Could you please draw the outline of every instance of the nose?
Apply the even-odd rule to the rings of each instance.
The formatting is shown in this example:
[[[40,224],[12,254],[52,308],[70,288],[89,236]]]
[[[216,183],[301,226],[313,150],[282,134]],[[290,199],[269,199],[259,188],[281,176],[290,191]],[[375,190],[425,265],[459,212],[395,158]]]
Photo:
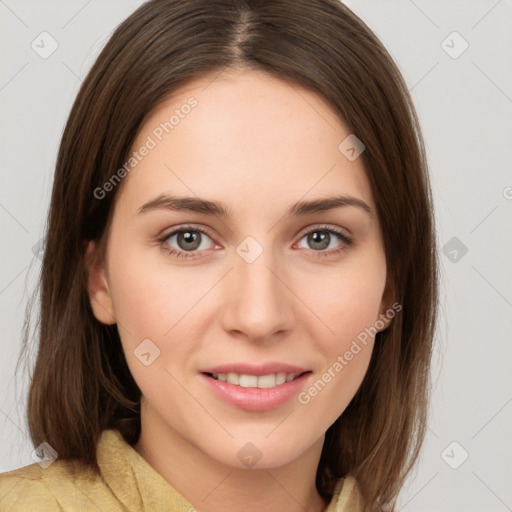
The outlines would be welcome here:
[[[225,330],[233,335],[260,343],[266,340],[273,340],[291,330],[294,322],[293,295],[285,283],[291,279],[287,276],[283,266],[278,263],[270,250],[264,250],[256,260],[250,263],[234,253],[234,267],[227,277],[224,306],[222,313],[222,323]]]

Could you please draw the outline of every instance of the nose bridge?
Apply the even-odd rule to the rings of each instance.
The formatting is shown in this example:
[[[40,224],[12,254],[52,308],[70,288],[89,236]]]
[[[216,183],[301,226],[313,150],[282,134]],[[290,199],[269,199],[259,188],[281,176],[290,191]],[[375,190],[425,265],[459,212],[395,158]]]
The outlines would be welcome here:
[[[290,328],[292,318],[287,289],[275,274],[279,275],[281,266],[274,252],[270,247],[265,247],[253,237],[248,237],[237,246],[234,256],[234,268],[230,278],[232,280],[231,295],[227,301],[224,319],[226,329],[240,331],[252,339],[261,339]]]

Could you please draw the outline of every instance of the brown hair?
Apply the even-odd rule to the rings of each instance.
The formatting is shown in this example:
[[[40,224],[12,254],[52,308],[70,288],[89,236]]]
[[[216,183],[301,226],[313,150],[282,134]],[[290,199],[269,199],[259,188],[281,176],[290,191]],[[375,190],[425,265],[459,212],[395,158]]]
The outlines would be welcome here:
[[[361,155],[377,206],[389,274],[393,281],[396,301],[404,307],[387,329],[378,333],[370,364],[360,389],[342,415],[328,429],[317,473],[317,490],[329,501],[338,478],[351,474],[357,479],[367,510],[393,510],[402,484],[416,461],[425,434],[430,376],[430,362],[437,314],[438,268],[433,210],[425,151],[416,112],[401,74],[387,51],[368,27],[338,0],[152,0],[142,5],[116,29],[83,82],[67,122],[59,149],[46,232],[46,241],[40,280],[39,347],[28,398],[28,423],[34,447],[46,440],[63,459],[76,458],[98,470],[94,448],[104,428],[118,428],[127,442],[134,444],[140,435],[140,391],[128,370],[116,325],[103,325],[94,318],[87,290],[87,271],[84,261],[84,241],[95,240],[104,245],[118,186],[99,201],[93,191],[104,184],[124,162],[141,125],[158,104],[187,83],[227,68],[257,69],[320,94],[367,148]],[[29,338],[29,319],[24,328],[24,350]]]

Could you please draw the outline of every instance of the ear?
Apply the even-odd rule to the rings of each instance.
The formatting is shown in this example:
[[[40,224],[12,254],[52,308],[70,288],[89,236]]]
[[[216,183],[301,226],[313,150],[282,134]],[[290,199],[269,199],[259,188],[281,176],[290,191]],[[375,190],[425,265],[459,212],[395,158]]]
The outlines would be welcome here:
[[[99,322],[109,325],[116,323],[116,319],[112,300],[105,271],[105,265],[101,258],[99,258],[97,244],[93,241],[87,241],[85,244],[84,255],[87,274],[87,285],[89,298],[94,315]]]
[[[395,303],[395,292],[394,281],[392,277],[388,271],[386,278],[386,283],[381,302],[381,305],[379,309],[379,317],[375,322],[379,321],[377,325],[379,326],[378,331],[383,331],[388,328],[392,320],[396,313],[393,307]],[[391,311],[394,314],[390,314]],[[382,323],[385,325],[382,327]]]

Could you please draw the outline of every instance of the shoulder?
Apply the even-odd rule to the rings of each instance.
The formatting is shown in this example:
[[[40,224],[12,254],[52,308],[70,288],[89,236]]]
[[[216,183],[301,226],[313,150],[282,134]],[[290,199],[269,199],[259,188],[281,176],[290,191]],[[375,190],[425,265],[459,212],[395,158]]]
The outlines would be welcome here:
[[[0,510],[12,512],[31,512],[64,511],[87,510],[91,505],[91,501],[96,501],[95,497],[102,501],[102,491],[103,487],[100,475],[95,475],[93,471],[72,460],[56,460],[46,467],[44,464],[36,463],[0,474]]]
[[[363,509],[361,495],[356,479],[352,476],[349,475],[340,479],[337,484],[331,502],[325,512],[361,512]]]
[[[54,495],[51,491],[51,485],[44,477],[43,469],[39,464],[35,463],[27,466],[0,474],[0,498],[1,510],[8,510],[14,512],[25,510],[39,510],[43,511],[50,510],[58,510],[58,503]]]
[[[58,504],[53,496],[45,487],[40,480],[29,476],[38,472],[30,466],[0,474],[0,511],[19,512],[25,510],[29,511],[38,509],[42,511],[58,510]],[[22,473],[26,469],[27,477]]]

